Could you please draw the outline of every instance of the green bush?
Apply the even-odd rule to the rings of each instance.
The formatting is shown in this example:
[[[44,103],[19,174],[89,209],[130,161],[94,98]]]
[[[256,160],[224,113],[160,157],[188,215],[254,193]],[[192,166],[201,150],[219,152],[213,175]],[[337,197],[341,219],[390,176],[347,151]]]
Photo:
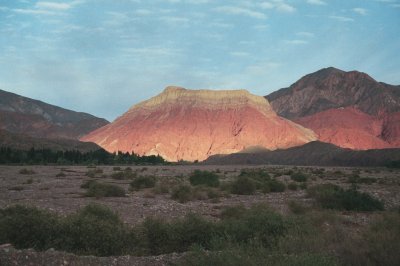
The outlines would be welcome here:
[[[256,191],[256,185],[254,181],[252,179],[245,176],[240,176],[232,183],[231,187],[231,191],[233,194],[246,195],[251,195],[255,193]]]
[[[203,185],[213,187],[218,187],[220,182],[219,181],[219,176],[213,172],[196,170],[190,175],[189,181],[190,180],[191,185],[195,186],[199,185]]]
[[[218,232],[232,241],[239,243],[250,243],[254,241],[257,241],[265,247],[269,247],[273,246],[277,243],[278,239],[286,234],[289,225],[280,214],[278,214],[265,205],[256,205],[251,208],[246,210],[237,219],[235,216],[227,217],[218,224]]]
[[[181,219],[177,219],[168,223],[160,219],[154,218],[147,218],[142,225],[142,228],[140,233],[144,238],[141,243],[146,254],[156,255],[175,252],[183,252],[188,250],[193,245],[200,245],[207,248],[210,248],[210,241],[215,233],[216,225],[197,215],[190,214]]]
[[[354,189],[345,190],[336,185],[330,184],[325,184],[321,185],[318,185],[308,189],[308,195],[315,199],[323,208],[353,211],[368,211],[383,210],[384,208],[383,203],[377,199],[366,193],[362,193]]]
[[[181,203],[184,203],[191,200],[193,195],[192,194],[192,189],[190,186],[186,185],[179,185],[172,190],[171,198]]]
[[[12,243],[15,247],[20,249],[31,248],[42,250],[52,247],[55,243],[55,233],[59,231],[58,221],[57,217],[49,212],[32,207],[28,207],[17,205],[0,210],[0,243]]]
[[[301,172],[294,172],[296,173],[292,173],[290,176],[293,181],[300,182],[306,182],[308,178],[309,177],[305,174]]]
[[[82,255],[93,255],[102,256],[119,255],[124,254],[131,245],[128,238],[128,231],[123,224],[119,217],[109,209],[99,205],[92,204],[85,207],[78,212],[67,217],[62,224],[62,238],[59,244],[60,249]]]
[[[130,184],[130,189],[133,190],[138,190],[146,188],[151,188],[155,186],[156,182],[155,178],[150,176],[142,176],[135,178]]]
[[[101,183],[97,182],[91,182],[93,183],[87,184],[88,187],[85,196],[90,197],[94,197],[98,198],[103,197],[125,197],[125,190],[117,185]]]
[[[254,183],[256,187],[256,189],[264,189],[265,187],[266,182],[270,181],[271,179],[270,175],[264,170],[262,169],[243,169],[239,175],[239,177],[246,177],[252,180],[253,180]]]

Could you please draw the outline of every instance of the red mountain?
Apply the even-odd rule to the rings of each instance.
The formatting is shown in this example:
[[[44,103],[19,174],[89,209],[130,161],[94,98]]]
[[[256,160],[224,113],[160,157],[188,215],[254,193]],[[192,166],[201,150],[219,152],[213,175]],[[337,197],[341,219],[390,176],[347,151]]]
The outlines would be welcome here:
[[[332,143],[340,147],[364,150],[400,147],[400,86],[394,86],[376,81],[365,73],[354,71],[346,72],[333,68],[327,68],[305,76],[288,88],[283,89],[266,96],[277,113],[302,125],[313,130],[321,141]]]
[[[132,107],[127,112],[110,124],[98,129],[84,137],[80,140],[94,142],[111,152],[117,151],[134,152],[140,155],[160,155],[169,161],[188,160],[203,160],[214,154],[230,154],[251,146],[261,146],[271,150],[296,146],[315,140],[315,133],[279,116],[274,112],[266,99],[262,97],[253,95],[245,90],[222,91],[200,90],[189,90],[177,87],[168,87],[159,95]]]

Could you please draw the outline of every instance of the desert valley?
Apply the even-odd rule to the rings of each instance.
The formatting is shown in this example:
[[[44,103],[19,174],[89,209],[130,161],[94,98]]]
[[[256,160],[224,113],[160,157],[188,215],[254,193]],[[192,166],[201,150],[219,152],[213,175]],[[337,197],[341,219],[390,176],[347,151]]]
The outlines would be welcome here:
[[[290,86],[265,96],[254,95],[245,90],[193,90],[171,85],[154,97],[135,105],[112,122],[84,113],[76,112],[0,90],[0,237],[0,260],[3,265],[395,265],[399,262],[400,156],[400,87],[376,81],[367,74],[355,71],[347,72],[330,67],[305,76]]]

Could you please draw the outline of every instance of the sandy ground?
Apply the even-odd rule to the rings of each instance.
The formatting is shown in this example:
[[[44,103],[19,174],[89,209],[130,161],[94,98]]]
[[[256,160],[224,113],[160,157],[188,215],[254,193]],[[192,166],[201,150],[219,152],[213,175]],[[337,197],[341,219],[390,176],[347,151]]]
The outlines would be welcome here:
[[[92,178],[85,175],[88,171],[94,169],[84,166],[0,166],[0,209],[15,204],[31,205],[50,210],[63,215],[74,212],[92,202],[106,205],[119,214],[125,223],[131,224],[140,223],[145,218],[151,216],[158,216],[167,219],[181,217],[190,212],[197,213],[216,220],[222,208],[239,204],[250,206],[256,203],[266,203],[281,213],[288,213],[287,205],[289,201],[301,202],[306,205],[312,205],[312,200],[307,198],[305,190],[300,189],[295,191],[288,190],[278,193],[257,194],[248,196],[236,195],[227,195],[215,200],[209,199],[189,201],[183,204],[171,199],[170,194],[154,194],[151,189],[131,192],[128,190],[131,180],[116,180],[111,178],[114,166],[98,166],[97,169],[102,169],[103,173],[96,178]],[[289,170],[306,172],[310,177],[307,183],[308,187],[320,183],[334,183],[346,187],[351,186],[347,181],[349,175],[356,171],[362,177],[371,177],[376,178],[377,182],[370,184],[359,184],[360,190],[367,192],[382,200],[386,209],[397,208],[400,204],[400,171],[381,168],[358,168],[330,167],[318,172],[319,167],[261,166],[251,166],[247,165],[237,166],[182,165],[172,166],[130,166],[138,176],[155,176],[159,180],[176,177],[186,180],[190,173],[196,169],[214,171],[220,175],[221,181],[229,181],[238,175],[243,168],[264,168],[273,176],[286,183],[291,182],[290,176],[283,174]],[[8,246],[0,248],[0,258],[6,258],[11,259],[3,265],[45,265],[42,259],[50,256],[64,258],[68,265],[114,265],[162,265],[170,259],[151,257],[148,264],[139,258],[125,257],[101,259],[85,258],[78,260],[75,256],[55,251],[37,253],[31,250],[18,251]],[[79,187],[84,181],[96,179],[101,182],[116,184],[124,188],[127,192],[126,197],[118,198],[91,198],[83,196],[86,190]],[[358,213],[349,214],[343,213],[357,223],[365,223],[368,218],[368,214]],[[26,257],[37,258],[37,264],[26,264],[13,258],[18,252]],[[33,170],[35,174],[20,174],[22,168]],[[56,265],[64,265],[64,260],[57,261]],[[62,171],[66,176],[56,176]],[[120,166],[123,170],[127,166]]]

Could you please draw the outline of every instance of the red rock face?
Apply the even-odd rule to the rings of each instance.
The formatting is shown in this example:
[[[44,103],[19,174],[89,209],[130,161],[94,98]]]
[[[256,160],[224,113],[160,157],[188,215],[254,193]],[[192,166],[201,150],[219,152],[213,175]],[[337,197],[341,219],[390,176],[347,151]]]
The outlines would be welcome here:
[[[303,126],[311,129],[317,134],[320,141],[331,143],[341,147],[360,150],[375,149],[379,149],[395,147],[395,143],[399,138],[400,127],[393,128],[393,120],[400,118],[400,116],[390,116],[386,117],[386,122],[380,118],[366,114],[354,108],[349,107],[347,108],[331,109],[309,116],[294,120]],[[386,138],[381,135],[385,127],[385,123],[387,135]]]
[[[117,151],[134,152],[140,155],[160,155],[170,161],[186,160],[190,161],[203,160],[214,154],[227,154],[237,152],[250,146],[261,146],[272,150],[300,145],[315,140],[315,135],[312,131],[276,115],[272,110],[267,100],[262,97],[252,95],[245,90],[231,91],[190,90],[174,87],[168,87],[163,93],[149,100],[134,106],[127,112],[112,123],[95,131],[84,137],[80,140],[94,142],[111,152]]]
[[[384,115],[383,120],[382,138],[386,141],[391,144],[391,146],[396,148],[400,148],[400,112],[395,112],[397,113],[393,113]]]

